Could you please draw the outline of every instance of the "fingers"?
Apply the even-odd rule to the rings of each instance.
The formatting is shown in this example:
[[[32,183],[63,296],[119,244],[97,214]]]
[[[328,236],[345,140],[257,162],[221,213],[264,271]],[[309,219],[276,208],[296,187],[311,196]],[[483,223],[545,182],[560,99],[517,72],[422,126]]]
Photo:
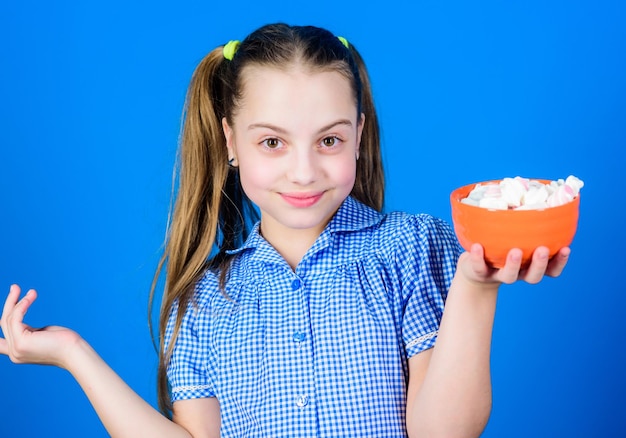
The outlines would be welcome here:
[[[26,314],[30,306],[37,298],[37,292],[33,289],[29,290],[21,300],[17,301],[20,295],[20,288],[16,286],[11,288],[9,295],[5,304],[5,311],[8,306],[9,308],[9,313],[3,314],[2,319],[7,319],[6,324],[22,323]],[[11,305],[9,301],[10,299],[13,304]]]
[[[13,284],[10,288],[9,293],[5,301],[2,314],[2,322],[5,318],[10,313],[15,306],[21,293],[21,289],[17,285]]]
[[[528,283],[533,284],[539,283],[545,275],[549,260],[549,249],[543,246],[537,248],[534,252],[531,261],[530,265],[521,277],[524,280]]]
[[[18,301],[21,291],[18,285],[12,285],[4,305],[2,316],[0,319],[0,325],[6,338],[8,330],[9,332],[16,324],[21,325],[25,315],[31,305],[37,297],[37,292],[33,289],[29,290],[25,296]]]
[[[561,274],[565,267],[568,261],[571,251],[569,247],[565,247],[560,250],[548,263],[546,271],[546,275],[553,277],[557,277]]]
[[[16,285],[12,285],[4,304],[2,316],[0,322],[4,338],[0,338],[0,354],[7,355],[14,363],[21,363],[16,354],[16,344],[19,342],[26,327],[23,322],[26,313],[31,305],[37,297],[36,291],[32,289],[27,292],[25,296],[20,299],[21,289]]]
[[[4,336],[7,337],[8,335],[8,322],[7,322],[9,315],[11,315],[20,295],[21,289],[16,285],[11,285],[9,292],[4,304],[2,314],[0,318],[0,327],[2,330]],[[0,354],[9,355],[9,347],[8,343],[6,339],[0,338]]]
[[[470,249],[470,263],[472,270],[476,273],[481,276],[487,276],[489,272],[489,266],[485,263],[484,256],[484,250],[482,246],[478,243],[474,243]]]
[[[518,280],[520,273],[521,266],[523,253],[521,249],[515,248],[509,251],[504,267],[499,270],[498,275],[498,279],[503,283],[507,284],[511,284]]]
[[[571,250],[567,247],[561,249],[557,254],[550,258],[549,249],[545,247],[538,247],[533,254],[533,255],[530,265],[520,278],[531,284],[535,284],[540,282],[544,276],[556,277],[560,275],[564,269],[569,257]]]
[[[566,247],[561,249],[555,256],[551,257],[549,249],[544,246],[538,247],[533,253],[532,258],[528,266],[522,266],[523,250],[516,248],[512,249],[508,252],[504,267],[498,269],[490,267],[484,259],[484,250],[480,244],[473,244],[468,254],[463,255],[464,272],[467,278],[483,283],[500,283],[511,284],[519,280],[532,284],[539,283],[545,276],[556,277],[562,273],[570,255],[570,249]]]
[[[480,244],[474,243],[471,247],[468,255],[469,263],[466,263],[470,269],[465,271],[468,279],[484,283],[495,284],[505,283],[509,284],[514,282],[518,279],[520,271],[523,252],[519,249],[513,249],[507,254],[507,258],[504,266],[500,269],[494,268],[486,262],[484,250]]]

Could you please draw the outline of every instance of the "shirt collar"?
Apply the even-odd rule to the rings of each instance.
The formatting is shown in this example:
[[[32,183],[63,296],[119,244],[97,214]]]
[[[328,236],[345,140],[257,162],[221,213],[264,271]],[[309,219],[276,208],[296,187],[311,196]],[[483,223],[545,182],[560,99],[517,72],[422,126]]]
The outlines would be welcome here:
[[[320,237],[327,234],[338,232],[346,232],[357,231],[375,225],[380,222],[382,218],[382,214],[349,196],[342,204],[322,233]],[[260,220],[254,226],[244,244],[240,247],[226,252],[231,255],[236,254],[248,249],[260,249],[263,254],[272,247],[261,235],[259,231]]]
[[[382,216],[379,212],[363,204],[352,197],[350,195],[342,204],[327,226],[325,231],[332,233],[342,231],[357,231],[371,226],[376,224],[381,221]]]

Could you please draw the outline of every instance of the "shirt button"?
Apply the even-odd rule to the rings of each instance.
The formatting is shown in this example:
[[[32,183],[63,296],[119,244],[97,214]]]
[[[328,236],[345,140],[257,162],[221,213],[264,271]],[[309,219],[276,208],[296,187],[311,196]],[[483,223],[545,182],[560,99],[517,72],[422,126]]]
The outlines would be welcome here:
[[[293,341],[299,343],[303,342],[306,338],[306,334],[302,332],[298,331],[296,331],[293,335]]]
[[[294,291],[300,288],[301,284],[301,281],[298,279],[296,279],[292,281],[291,286]]]
[[[305,407],[309,402],[309,396],[307,395],[303,395],[299,397],[296,402],[296,405],[301,408]]]

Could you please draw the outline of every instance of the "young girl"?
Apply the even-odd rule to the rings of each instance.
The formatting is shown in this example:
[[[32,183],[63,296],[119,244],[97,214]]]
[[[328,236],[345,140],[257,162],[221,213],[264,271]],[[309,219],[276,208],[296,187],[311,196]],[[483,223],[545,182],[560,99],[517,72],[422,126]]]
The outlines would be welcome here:
[[[384,186],[377,119],[366,69],[355,46],[323,29],[276,24],[260,28],[240,43],[233,41],[210,52],[196,69],[188,93],[180,159],[180,183],[166,247],[156,278],[164,268],[167,274],[160,321],[159,413],[128,388],[77,333],[57,326],[35,331],[22,321],[37,295],[33,289],[20,300],[20,288],[12,286],[2,312],[0,351],[17,363],[47,363],[67,369],[83,388],[111,436],[118,437],[366,436],[370,437],[439,436],[478,436],[484,428],[491,410],[490,341],[499,284],[523,280],[536,284],[544,275],[559,276],[567,261],[568,247],[549,260],[547,247],[536,248],[530,268],[520,269],[521,250],[512,249],[502,270],[487,267],[479,243],[463,254],[449,225],[428,215],[382,214]]]

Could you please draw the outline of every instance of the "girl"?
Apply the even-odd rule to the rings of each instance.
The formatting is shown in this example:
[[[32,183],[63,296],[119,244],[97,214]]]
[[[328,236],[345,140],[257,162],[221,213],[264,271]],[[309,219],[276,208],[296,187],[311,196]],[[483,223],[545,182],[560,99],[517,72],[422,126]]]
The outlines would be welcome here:
[[[210,52],[196,69],[188,93],[180,157],[180,183],[165,250],[154,281],[163,269],[167,271],[160,321],[159,413],[126,386],[77,333],[57,326],[35,331],[23,323],[24,315],[37,296],[33,289],[20,300],[20,288],[12,286],[2,313],[0,351],[18,363],[47,363],[67,369],[81,385],[112,437],[366,436],[371,437],[478,436],[484,428],[491,410],[490,361],[491,333],[499,284],[523,280],[536,284],[544,275],[559,276],[566,263],[570,249],[564,248],[549,261],[547,248],[536,248],[530,268],[520,269],[521,250],[512,249],[502,270],[487,267],[480,244],[463,254],[449,225],[428,215],[382,214],[384,188],[377,119],[366,69],[357,50],[345,40],[319,28],[278,24],[261,27],[241,43],[233,41]]]

